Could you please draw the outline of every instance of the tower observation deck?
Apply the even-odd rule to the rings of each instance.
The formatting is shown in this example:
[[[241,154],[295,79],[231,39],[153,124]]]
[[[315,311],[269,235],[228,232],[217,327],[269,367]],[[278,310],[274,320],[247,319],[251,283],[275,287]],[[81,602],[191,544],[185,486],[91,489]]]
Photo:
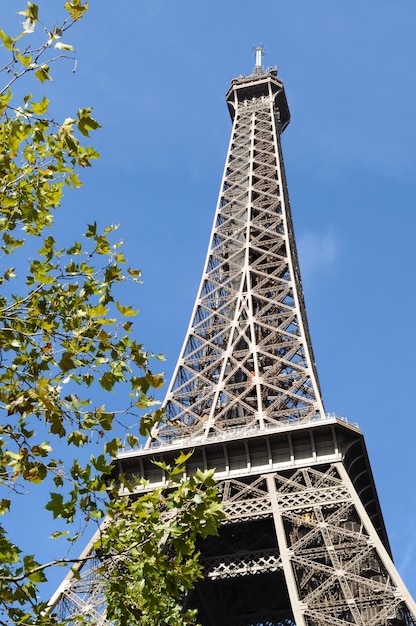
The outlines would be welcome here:
[[[148,490],[163,485],[163,471],[151,462],[156,458],[170,463],[182,449],[195,451],[187,462],[187,472],[214,467],[220,485],[226,519],[217,536],[200,545],[206,576],[185,602],[198,609],[201,626],[319,626],[328,625],[387,626],[416,625],[416,607],[394,566],[363,437],[358,427],[325,412],[309,333],[280,140],[281,134],[289,124],[290,115],[283,84],[275,69],[263,70],[259,47],[253,74],[233,79],[226,98],[233,125],[205,266],[185,340],[165,400],[166,420],[156,426],[142,450],[123,453],[118,459],[119,471],[126,475],[139,475],[149,480]],[[88,572],[80,571],[81,580],[69,578],[56,597],[69,615],[72,603],[85,606],[84,616],[95,601],[81,597],[82,579],[91,575],[91,567]]]

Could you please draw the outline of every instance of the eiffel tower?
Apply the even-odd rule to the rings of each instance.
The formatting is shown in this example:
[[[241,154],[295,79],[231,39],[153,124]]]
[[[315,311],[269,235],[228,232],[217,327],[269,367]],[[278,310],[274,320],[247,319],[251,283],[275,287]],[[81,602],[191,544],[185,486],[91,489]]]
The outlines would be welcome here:
[[[265,70],[262,65],[262,49],[257,47],[254,73],[233,79],[226,98],[233,125],[228,153],[204,271],[188,331],[165,401],[167,420],[154,428],[144,450],[122,453],[119,460],[122,473],[145,476],[151,488],[163,485],[163,472],[151,462],[156,457],[169,463],[182,450],[195,450],[187,465],[187,473],[199,468],[216,468],[226,516],[218,537],[207,539],[201,547],[205,578],[186,600],[187,606],[198,607],[201,626],[346,626],[410,626],[416,624],[416,606],[394,566],[363,436],[358,427],[324,411],[308,326],[279,136],[289,124],[290,115],[283,84],[275,69]],[[80,611],[95,624],[106,624],[103,593],[91,562],[80,569],[78,578],[69,576],[53,599],[63,618]]]

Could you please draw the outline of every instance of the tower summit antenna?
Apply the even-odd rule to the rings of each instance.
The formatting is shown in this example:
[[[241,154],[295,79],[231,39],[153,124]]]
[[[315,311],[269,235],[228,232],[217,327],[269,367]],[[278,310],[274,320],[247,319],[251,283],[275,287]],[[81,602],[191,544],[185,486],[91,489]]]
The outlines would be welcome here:
[[[265,47],[262,43],[258,46],[253,46],[253,50],[255,53],[255,57],[256,61],[255,64],[254,73],[257,74],[263,73],[262,59],[265,54],[264,49],[265,51]]]

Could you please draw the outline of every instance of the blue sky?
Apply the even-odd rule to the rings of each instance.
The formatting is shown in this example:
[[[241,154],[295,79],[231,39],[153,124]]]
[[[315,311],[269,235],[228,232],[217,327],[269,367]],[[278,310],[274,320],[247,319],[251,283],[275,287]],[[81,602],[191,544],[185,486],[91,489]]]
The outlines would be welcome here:
[[[137,339],[151,351],[165,353],[168,378],[173,368],[184,337],[203,266],[231,128],[224,97],[233,76],[250,72],[254,63],[252,44],[266,44],[265,66],[277,66],[285,86],[293,121],[283,135],[283,148],[313,344],[326,409],[358,423],[364,433],[396,564],[412,595],[416,596],[415,418],[416,328],[414,323],[416,298],[415,270],[416,126],[415,108],[416,82],[416,3],[412,0],[272,0],[211,2],[146,0],[138,2],[91,0],[89,14],[65,39],[77,49],[78,63],[76,74],[62,66],[54,82],[43,87],[47,96],[53,99],[62,118],[73,115],[80,106],[92,106],[103,127],[93,142],[103,156],[91,171],[83,172],[84,188],[67,194],[58,224],[64,238],[70,226],[77,233],[86,222],[119,223],[129,261],[143,271],[143,285],[129,294],[130,303],[142,311],[135,324]],[[16,0],[2,0],[0,20],[11,26],[14,12],[25,7]],[[41,18],[53,22],[61,1],[39,1]]]

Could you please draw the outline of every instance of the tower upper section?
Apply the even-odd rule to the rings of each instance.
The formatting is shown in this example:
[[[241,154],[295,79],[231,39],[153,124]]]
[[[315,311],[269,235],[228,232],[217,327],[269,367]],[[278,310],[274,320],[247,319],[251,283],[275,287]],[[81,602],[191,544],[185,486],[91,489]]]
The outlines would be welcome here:
[[[229,148],[203,275],[184,345],[165,402],[167,420],[154,428],[148,445],[197,440],[237,437],[248,431],[268,432],[292,424],[302,424],[325,416],[319,386],[307,321],[280,141],[280,135],[289,122],[290,115],[282,82],[277,77],[277,70],[263,70],[261,56],[257,48],[254,74],[233,79],[226,97],[233,123]]]

